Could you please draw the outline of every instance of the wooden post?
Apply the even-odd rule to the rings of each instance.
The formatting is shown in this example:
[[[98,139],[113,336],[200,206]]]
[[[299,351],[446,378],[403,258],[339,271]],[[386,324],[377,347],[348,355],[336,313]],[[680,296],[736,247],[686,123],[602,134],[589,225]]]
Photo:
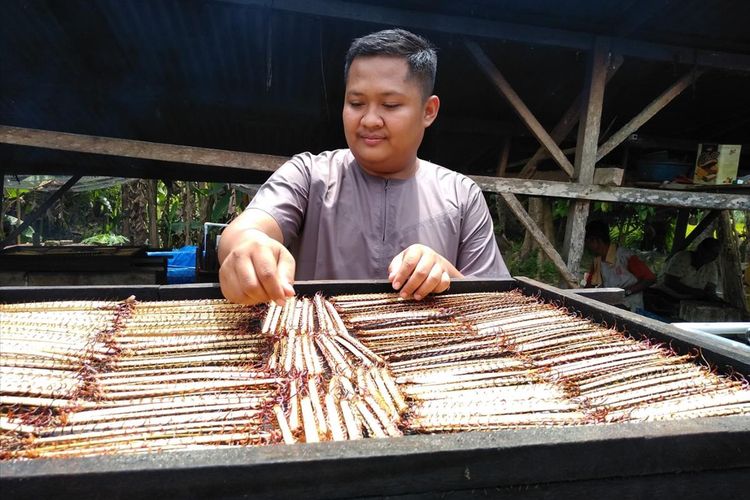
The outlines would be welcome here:
[[[690,71],[672,85],[649,104],[638,114],[600,146],[595,160],[599,161],[655,115],[675,98],[679,95],[701,75],[705,71],[700,69],[695,69]]]
[[[185,246],[190,245],[191,239],[190,234],[192,222],[192,214],[193,210],[192,201],[192,195],[190,183],[189,181],[185,181],[185,202],[184,206],[185,218],[184,222],[185,226],[184,243]]]
[[[499,177],[504,177],[508,166],[509,153],[511,140],[509,136],[505,136],[504,138],[496,175]]]
[[[582,91],[576,98],[550,133],[551,138],[559,145],[568,135],[573,129],[578,122],[581,114],[581,103],[586,101],[585,91]],[[519,177],[524,178],[531,178],[536,170],[537,164],[543,159],[548,157],[546,149],[542,146],[536,151],[532,157],[528,159],[525,165],[520,172]],[[622,65],[623,59],[621,55],[612,59],[608,68],[605,84],[606,85]],[[571,148],[563,150],[564,153],[574,152],[576,148]]]
[[[4,203],[5,199],[4,186],[4,171],[0,168],[0,242],[4,239],[5,234],[4,229],[5,211],[5,207]]]
[[[689,209],[682,209],[678,211],[678,215],[676,220],[674,236],[673,240],[672,249],[677,248],[681,249],[685,247],[684,242],[685,242],[687,226],[690,213]]]
[[[503,198],[507,204],[527,230],[532,233],[543,251],[550,259],[558,270],[570,288],[578,288],[576,277],[571,274],[562,258],[551,243],[537,226],[525,210],[516,196],[510,193],[502,193]]]
[[[594,42],[590,56],[588,67],[586,84],[577,141],[574,178],[580,185],[591,185],[593,181],[594,171],[597,155],[597,149],[607,71],[607,62],[609,50],[609,38],[597,37]],[[574,200],[568,215],[563,246],[567,261],[568,269],[577,276],[584,248],[584,239],[585,227],[589,211],[589,200]]]
[[[159,240],[157,220],[157,180],[153,179],[149,181],[148,213],[149,219],[149,246],[152,248],[159,248],[160,245]]]
[[[749,312],[745,300],[742,272],[739,250],[734,228],[733,219],[730,211],[724,209],[719,217],[718,234],[721,245],[720,261],[722,281],[723,298],[732,305],[745,313]]]
[[[533,134],[546,149],[559,165],[569,176],[573,176],[574,168],[554,141],[549,135],[533,114],[526,106],[512,87],[479,46],[475,42],[466,40],[465,44],[471,54],[482,70],[490,79]]]

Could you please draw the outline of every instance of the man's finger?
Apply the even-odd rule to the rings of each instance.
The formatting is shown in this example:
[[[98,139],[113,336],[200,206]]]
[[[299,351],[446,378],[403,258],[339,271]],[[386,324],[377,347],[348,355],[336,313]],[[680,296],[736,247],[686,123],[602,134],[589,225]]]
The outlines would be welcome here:
[[[281,284],[286,297],[290,297],[296,295],[293,286],[296,267],[296,263],[292,255],[285,247],[281,246],[278,257],[278,274],[281,280]]]
[[[405,298],[411,296],[424,282],[428,277],[435,263],[434,254],[427,252],[422,254],[420,259],[413,269],[405,285],[401,289],[400,295]]]
[[[258,283],[251,262],[249,258],[241,258],[233,257],[225,260],[220,269],[220,281],[222,293],[227,300],[235,303],[252,305],[264,301],[263,292]],[[257,294],[259,290],[262,294]]]
[[[412,275],[414,270],[421,260],[423,253],[422,248],[418,245],[412,245],[403,252],[402,261],[393,280],[393,288],[399,290]],[[416,289],[416,285],[411,290]],[[411,294],[410,290],[407,295]]]
[[[443,273],[442,266],[435,264],[430,271],[426,278],[413,295],[415,300],[420,300],[431,293],[436,292],[441,283],[441,277]]]
[[[388,267],[388,271],[389,273],[388,278],[394,285],[394,289],[399,289],[395,285],[394,279],[395,279],[397,272],[400,268],[403,260],[403,255],[405,251],[402,251],[394,257]]]
[[[281,306],[285,303],[286,295],[279,272],[277,262],[277,258],[273,251],[268,246],[261,246],[253,254],[253,266],[259,282],[268,298]]]

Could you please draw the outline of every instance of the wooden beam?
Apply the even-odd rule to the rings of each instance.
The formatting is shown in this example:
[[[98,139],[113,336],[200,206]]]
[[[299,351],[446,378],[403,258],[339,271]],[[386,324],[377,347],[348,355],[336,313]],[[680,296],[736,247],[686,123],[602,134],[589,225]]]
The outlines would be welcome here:
[[[482,19],[474,17],[440,14],[338,0],[223,0],[230,3],[250,5],[313,16],[352,20],[389,26],[400,26],[467,36],[482,37],[498,40],[510,40],[529,44],[562,47],[578,50],[589,50],[594,35],[580,32]],[[621,55],[662,61],[674,64],[683,64],[744,71],[750,71],[750,54],[706,50],[640,41],[618,37],[612,39],[613,52]]]
[[[646,106],[643,110],[609,138],[606,142],[599,147],[599,151],[596,160],[600,160],[620,144],[649,120],[699,78],[704,70],[694,69],[687,73],[673,84],[659,96]]]
[[[672,247],[674,249],[678,248],[681,249],[685,247],[684,243],[686,238],[686,233],[690,211],[687,209],[682,209],[678,211],[678,215],[676,220],[673,240]]]
[[[604,201],[618,203],[629,203],[660,206],[715,209],[750,210],[750,196],[743,194],[712,193],[689,191],[676,191],[592,185],[584,186],[576,183],[506,178],[499,178],[492,176],[475,176],[468,176],[473,179],[483,191],[494,193],[511,193],[525,195],[572,199],[584,199],[592,201]]]
[[[533,134],[547,150],[560,167],[571,177],[574,173],[574,168],[555,142],[549,135],[533,114],[526,106],[512,87],[476,42],[466,40],[465,45],[479,66],[505,98]]]
[[[571,132],[578,122],[581,114],[581,102],[585,102],[585,89],[576,98],[550,133],[553,140],[559,145]],[[542,146],[527,160],[525,165],[518,176],[524,178],[531,178],[536,170],[539,161],[548,157],[546,149]],[[623,58],[619,56],[611,59],[607,73],[606,81],[608,83],[623,63]],[[570,148],[562,151],[566,154],[576,151],[575,148]]]
[[[709,228],[712,227],[721,212],[720,210],[713,210],[705,215],[699,224],[681,241],[676,240],[674,241],[668,257],[666,258],[670,258],[676,253],[687,248],[700,236]]]
[[[578,288],[576,277],[571,274],[562,258],[548,239],[535,223],[525,210],[516,196],[510,193],[501,193],[502,197],[519,220],[532,235],[538,243],[540,247],[553,263],[568,285],[572,288]]]
[[[499,177],[504,177],[508,166],[509,153],[511,140],[509,136],[504,136],[502,148],[498,164],[497,173],[496,175]]]
[[[724,209],[719,216],[718,233],[721,249],[720,260],[722,272],[722,285],[723,297],[726,301],[747,315],[748,309],[745,300],[741,262],[733,221],[730,211]]]
[[[0,143],[104,155],[117,156],[201,165],[209,165],[259,171],[273,172],[289,158],[270,155],[166,144],[124,139],[75,134],[0,125]]]
[[[589,56],[584,90],[582,94],[580,116],[576,149],[574,177],[580,185],[592,185],[596,160],[602,110],[604,90],[606,83],[609,39],[598,37],[595,41]],[[576,273],[579,268],[584,249],[584,234],[589,212],[589,200],[575,200],[568,214],[563,246],[568,268],[572,273]]]
[[[50,208],[53,204],[79,180],[80,180],[81,176],[73,176],[38,207],[31,213],[23,218],[23,222],[7,235],[0,243],[0,249],[1,249],[10,244],[12,244],[13,240]]]

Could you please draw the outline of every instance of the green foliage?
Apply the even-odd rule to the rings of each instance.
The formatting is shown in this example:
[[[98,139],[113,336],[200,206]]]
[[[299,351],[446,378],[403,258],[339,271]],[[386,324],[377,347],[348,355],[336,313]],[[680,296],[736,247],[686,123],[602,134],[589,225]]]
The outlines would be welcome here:
[[[503,255],[511,276],[524,276],[536,279],[545,283],[557,286],[561,282],[561,277],[558,272],[553,263],[546,258],[540,259],[539,250],[535,250],[525,257],[521,256],[521,248],[522,244],[520,243],[512,243],[510,249],[506,250]]]
[[[21,242],[28,242],[32,240],[35,231],[33,227],[29,226],[21,232]],[[23,221],[11,215],[5,214],[4,219],[13,229],[21,225]]]
[[[86,244],[95,245],[116,246],[125,245],[129,243],[128,238],[122,235],[117,234],[105,233],[100,233],[102,234],[97,234],[82,240],[81,243]]]

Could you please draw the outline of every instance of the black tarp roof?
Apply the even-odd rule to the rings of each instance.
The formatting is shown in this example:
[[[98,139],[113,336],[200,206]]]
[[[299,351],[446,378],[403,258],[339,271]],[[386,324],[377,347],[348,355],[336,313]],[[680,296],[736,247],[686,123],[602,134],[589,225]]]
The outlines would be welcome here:
[[[458,24],[464,19],[489,20],[562,30],[575,34],[590,33],[750,56],[750,2],[735,0],[700,1],[636,0],[516,0],[335,2],[212,0],[13,0],[0,3],[0,124],[59,131],[288,156],[304,150],[317,151],[345,146],[340,120],[340,105],[343,98],[343,56],[352,38],[399,23],[399,14],[372,22],[309,13],[317,5],[368,12],[367,8],[398,8],[407,13],[403,19],[434,15],[454,16]],[[503,136],[512,135],[511,161],[529,156],[538,146],[517,117],[468,56],[462,34],[419,28],[439,49],[437,92],[443,102],[439,119],[427,135],[420,155],[465,173],[488,174],[496,168]],[[750,143],[750,72],[713,68],[640,130],[640,134],[695,141]],[[495,38],[475,37],[548,131],[580,91],[585,72],[586,52],[580,49],[502,39],[502,32]],[[606,89],[602,128],[618,129],[685,72],[691,65],[629,57]],[[107,175],[128,176],[132,169],[158,171],[176,166],[164,163],[1,145],[0,162],[7,173],[62,172],[84,165]]]

